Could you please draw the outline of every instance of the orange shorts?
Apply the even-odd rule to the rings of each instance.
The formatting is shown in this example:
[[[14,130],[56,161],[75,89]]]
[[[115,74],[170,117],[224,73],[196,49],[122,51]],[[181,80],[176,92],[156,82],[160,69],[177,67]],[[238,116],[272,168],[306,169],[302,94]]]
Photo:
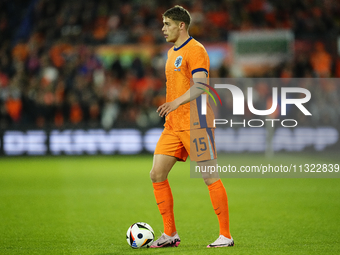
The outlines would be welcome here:
[[[217,157],[214,135],[214,129],[208,128],[195,129],[191,130],[179,131],[173,131],[165,128],[162,133],[156,146],[154,154],[160,154],[172,156],[176,157],[180,161],[186,161],[189,154],[191,159],[191,160],[199,162],[218,158]]]

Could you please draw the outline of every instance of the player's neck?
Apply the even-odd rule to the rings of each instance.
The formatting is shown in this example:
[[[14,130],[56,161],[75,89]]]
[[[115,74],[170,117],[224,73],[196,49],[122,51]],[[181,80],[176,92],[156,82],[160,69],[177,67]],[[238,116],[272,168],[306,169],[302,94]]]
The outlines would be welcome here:
[[[188,33],[184,33],[180,35],[174,44],[175,48],[177,48],[181,46],[184,42],[190,38],[189,34]]]

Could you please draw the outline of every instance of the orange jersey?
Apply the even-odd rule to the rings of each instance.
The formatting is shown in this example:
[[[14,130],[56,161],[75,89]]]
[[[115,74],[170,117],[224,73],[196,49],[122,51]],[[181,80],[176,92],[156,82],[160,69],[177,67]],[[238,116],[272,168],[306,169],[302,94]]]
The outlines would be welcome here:
[[[191,37],[178,48],[172,47],[168,52],[168,58],[166,64],[166,101],[169,102],[181,96],[193,85],[190,79],[192,79],[195,72],[205,72],[209,78],[209,68],[210,64],[209,57],[203,45]],[[166,120],[165,127],[171,130],[177,131],[202,128],[207,128],[205,127],[213,128],[214,114],[208,102],[207,107],[207,115],[201,115],[201,95],[197,99],[193,100],[189,103],[180,106],[174,111],[170,113],[166,116]]]

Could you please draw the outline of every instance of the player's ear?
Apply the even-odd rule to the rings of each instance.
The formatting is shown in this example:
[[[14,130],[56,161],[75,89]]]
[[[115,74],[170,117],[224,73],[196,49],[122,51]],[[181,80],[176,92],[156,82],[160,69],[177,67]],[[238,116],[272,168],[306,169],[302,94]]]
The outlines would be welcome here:
[[[183,29],[187,29],[185,27],[185,23],[184,22],[180,22],[179,24],[179,28],[182,30]]]

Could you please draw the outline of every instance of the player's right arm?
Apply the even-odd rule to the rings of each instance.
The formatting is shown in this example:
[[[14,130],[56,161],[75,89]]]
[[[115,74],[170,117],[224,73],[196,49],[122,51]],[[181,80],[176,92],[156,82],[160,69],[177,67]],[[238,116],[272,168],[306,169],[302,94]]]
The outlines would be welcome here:
[[[197,72],[193,74],[194,85],[189,88],[184,94],[174,100],[170,102],[167,102],[161,105],[157,110],[157,111],[161,117],[168,115],[171,112],[175,110],[181,105],[185,104],[195,99],[201,95],[204,91],[203,89],[204,87],[205,86],[196,82],[199,81],[206,84],[207,82],[207,76],[205,72],[201,71],[202,72]]]

